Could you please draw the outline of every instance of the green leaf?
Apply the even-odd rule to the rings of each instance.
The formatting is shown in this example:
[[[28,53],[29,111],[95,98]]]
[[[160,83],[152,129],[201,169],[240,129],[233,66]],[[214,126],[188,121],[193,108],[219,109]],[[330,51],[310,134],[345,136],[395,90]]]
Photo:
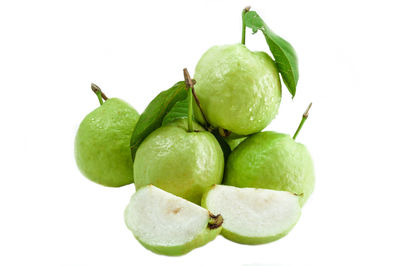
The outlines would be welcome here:
[[[175,104],[175,103],[184,99],[187,97],[187,92],[185,88],[185,82],[180,81],[168,90],[162,92],[153,99],[141,115],[137,123],[134,131],[131,137],[130,145],[131,149],[132,159],[134,159],[137,150],[142,141],[153,131],[161,126],[164,117],[171,109]]]
[[[298,62],[296,53],[294,49],[291,44],[279,36],[274,33],[271,29],[269,29],[265,23],[258,14],[254,11],[250,11],[245,13],[244,18],[244,22],[246,26],[252,29],[254,35],[258,30],[262,31],[264,35],[275,60],[279,71],[286,86],[293,97],[295,96],[296,92],[296,88],[299,77]]]
[[[221,135],[219,134],[218,129],[216,129],[211,132],[215,137],[220,145],[224,155],[225,162],[226,162],[231,152],[231,148],[230,147]]]
[[[188,105],[189,107],[188,97],[184,98],[186,99],[176,102],[175,104],[172,108],[164,117],[162,124],[163,126],[172,122],[177,119],[183,118],[187,118],[188,116]]]

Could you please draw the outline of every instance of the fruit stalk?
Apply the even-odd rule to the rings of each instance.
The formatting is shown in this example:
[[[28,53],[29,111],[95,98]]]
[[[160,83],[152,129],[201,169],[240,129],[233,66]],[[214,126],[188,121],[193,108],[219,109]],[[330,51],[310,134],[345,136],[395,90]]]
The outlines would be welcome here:
[[[190,76],[186,67],[183,69],[185,81],[187,90],[188,90],[188,130],[189,132],[193,132],[194,131],[193,126],[193,107],[192,100],[193,102],[193,97],[192,93],[194,84],[193,85],[193,81]]]
[[[100,87],[93,83],[91,83],[91,88],[93,92],[97,95],[100,105],[104,104],[103,103],[103,99],[104,101],[108,100],[108,97],[104,94],[100,88]]]
[[[210,213],[209,212],[210,218],[210,220],[208,224],[208,228],[211,229],[215,229],[221,226],[223,222],[223,218],[220,214],[216,215],[214,215]]]
[[[309,114],[309,111],[312,105],[312,103],[310,103],[303,115],[302,119],[293,137],[293,140],[295,140],[298,134],[303,126],[303,125],[307,119]]]
[[[226,137],[230,136],[230,135],[232,132],[228,130],[222,128],[218,128],[218,132],[221,136]]]
[[[241,42],[244,46],[245,45],[246,31],[246,26],[244,21],[244,17],[246,13],[250,10],[250,8],[252,7],[248,6],[244,8],[242,12],[242,37]]]
[[[188,107],[188,126],[189,132],[193,132],[194,131],[193,126],[193,103],[192,105],[193,97],[192,92],[193,88],[191,86],[188,90],[188,102],[189,100]]]
[[[184,72],[184,76],[186,85],[186,87],[190,93],[189,94],[188,96],[190,101],[189,106],[190,104],[189,109],[193,111],[192,104],[192,102],[193,98],[196,102],[196,106],[197,105],[199,109],[203,119],[205,122],[205,128],[210,131],[210,124],[207,119],[200,104],[200,102],[198,98],[194,89],[194,85],[196,84],[196,80],[191,79],[191,78],[186,67],[183,71]]]
[[[192,91],[193,97],[196,102],[196,106],[197,105],[199,109],[203,119],[205,122],[205,128],[210,131],[210,124],[207,119],[200,104],[200,102],[194,89],[193,87]],[[196,82],[197,81],[193,80],[193,84],[196,84]]]

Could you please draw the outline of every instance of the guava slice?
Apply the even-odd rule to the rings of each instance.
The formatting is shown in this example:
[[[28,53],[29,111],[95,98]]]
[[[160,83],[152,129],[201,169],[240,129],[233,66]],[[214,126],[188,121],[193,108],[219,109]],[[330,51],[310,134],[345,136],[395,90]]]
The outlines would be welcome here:
[[[146,248],[156,253],[164,255],[175,256],[183,255],[196,248],[202,246],[216,238],[222,229],[221,225],[223,220],[220,214],[216,216],[212,214],[207,210],[191,202],[160,189],[152,185],[147,185],[136,192],[132,197],[125,211],[125,223],[139,242]]]
[[[290,192],[265,189],[251,188],[239,188],[231,186],[221,185],[214,185],[204,194],[201,205],[211,212],[221,214],[224,218],[223,228],[221,234],[226,238],[237,243],[253,245],[267,243],[281,238],[287,234],[294,226],[297,222],[301,213],[301,209],[298,196]]]

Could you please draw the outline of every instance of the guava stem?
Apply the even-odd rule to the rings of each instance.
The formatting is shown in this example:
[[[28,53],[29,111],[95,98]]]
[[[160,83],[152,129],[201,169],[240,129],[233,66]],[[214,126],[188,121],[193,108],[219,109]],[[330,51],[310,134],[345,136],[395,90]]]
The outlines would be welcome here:
[[[215,229],[219,227],[223,224],[223,218],[220,214],[216,215],[213,215],[213,214],[209,212],[210,218],[210,220],[208,224],[209,229]]]
[[[100,105],[104,104],[103,103],[103,98],[105,102],[107,99],[108,101],[108,97],[104,94],[100,88],[100,87],[93,83],[91,83],[91,88],[93,92],[97,95]]]
[[[193,132],[194,131],[193,124],[193,103],[192,105],[193,97],[192,92],[193,88],[189,88],[188,93],[188,98],[189,96],[188,102],[189,100],[188,107],[188,128],[189,132]]]
[[[222,128],[218,128],[218,131],[220,135],[224,137],[228,137],[232,132],[228,130]]]
[[[202,108],[199,100],[196,93],[194,87],[192,90],[192,93],[197,105],[204,120],[206,125],[204,126],[208,129],[210,126],[210,124],[207,119]],[[193,81],[195,85],[195,80],[193,80]]]
[[[293,140],[295,140],[297,136],[301,129],[302,129],[303,125],[307,119],[309,114],[309,111],[312,105],[312,103],[310,103],[306,110],[303,114],[302,119],[293,137]]]
[[[100,92],[96,92],[97,97],[99,101],[100,105],[103,105],[103,100],[101,96],[101,93]]]
[[[186,68],[184,70],[184,75],[186,86],[186,88],[190,88],[191,85],[191,91],[193,98],[190,99],[194,99],[199,109],[204,121],[205,121],[205,126],[209,131],[210,127],[210,123],[208,121],[202,108],[199,100],[195,91],[194,86],[196,84],[196,80],[192,79],[191,78]]]
[[[194,84],[186,67],[183,69],[185,81],[187,90],[188,90],[188,130],[189,132],[193,132],[194,131],[193,126],[193,106],[192,102],[193,100],[193,96],[192,92]]]
[[[242,35],[241,44],[245,45],[246,33],[246,27],[244,19],[246,13],[249,11],[251,7],[249,6],[248,6],[244,8],[242,12]]]

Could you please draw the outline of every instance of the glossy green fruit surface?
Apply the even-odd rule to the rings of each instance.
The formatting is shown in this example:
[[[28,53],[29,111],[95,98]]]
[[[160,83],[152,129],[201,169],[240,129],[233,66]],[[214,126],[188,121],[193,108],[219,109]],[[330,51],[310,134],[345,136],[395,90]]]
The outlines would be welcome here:
[[[230,137],[225,137],[224,139],[229,146],[232,151],[242,142],[248,137],[232,137],[228,136]]]
[[[179,119],[172,123],[157,129],[146,138],[139,147],[135,157],[134,166],[135,186],[138,189],[146,185],[152,184],[164,190],[200,205],[200,203],[203,192],[210,186],[214,184],[220,184],[223,176],[224,162],[223,153],[218,142],[212,134],[206,131],[199,125],[195,123],[194,128],[196,132],[187,132],[187,119]]]
[[[295,142],[289,135],[273,132],[262,132],[249,137],[236,148],[230,155],[228,159],[225,175],[224,184],[240,187],[264,188],[268,189],[289,191],[298,195],[301,195],[300,200],[301,205],[304,204],[314,189],[315,177],[313,163],[311,156],[306,147],[302,144]]]
[[[80,125],[75,140],[75,156],[77,164],[81,172],[89,179],[104,186],[117,187],[129,184],[133,182],[133,176],[132,159],[130,149],[130,140],[132,133],[139,118],[139,113],[127,103],[117,98],[111,98],[104,102],[104,104],[97,108],[86,116]]]
[[[281,100],[281,85],[278,71],[274,61],[265,52],[253,52],[249,50],[242,44],[215,46],[209,49],[201,58],[197,64],[194,77],[196,81],[195,90],[200,101],[203,110],[209,122],[214,126],[229,130],[239,135],[246,135],[258,132],[265,128],[273,119],[278,112]],[[202,121],[199,110],[195,109],[196,118],[200,121]]]
[[[130,229],[137,240],[146,248],[156,253],[164,255],[175,256],[183,255],[196,248],[202,246],[216,238],[222,229],[221,225],[223,221],[221,216],[215,216],[205,209],[193,203],[162,190],[152,185],[148,185],[138,190],[132,197],[124,213],[126,226]]]

